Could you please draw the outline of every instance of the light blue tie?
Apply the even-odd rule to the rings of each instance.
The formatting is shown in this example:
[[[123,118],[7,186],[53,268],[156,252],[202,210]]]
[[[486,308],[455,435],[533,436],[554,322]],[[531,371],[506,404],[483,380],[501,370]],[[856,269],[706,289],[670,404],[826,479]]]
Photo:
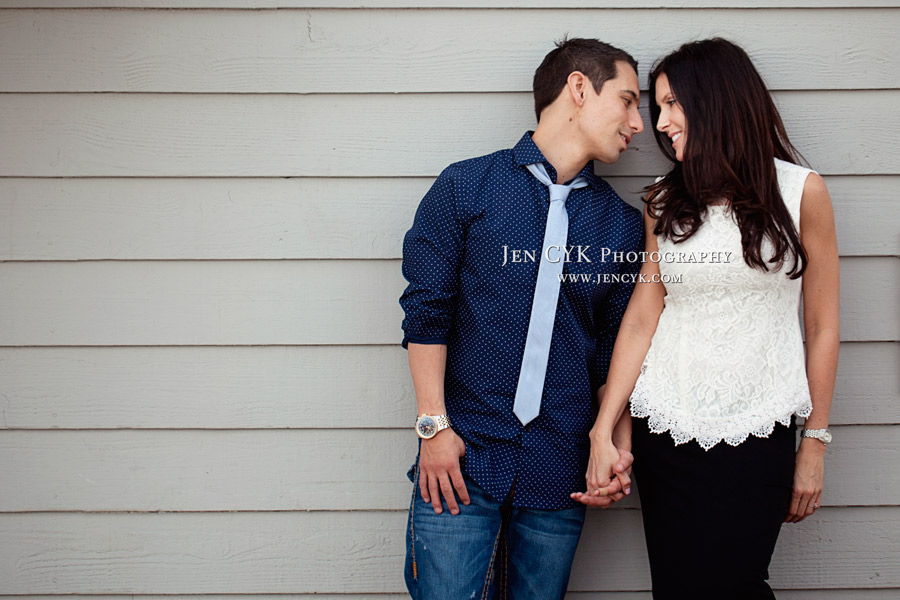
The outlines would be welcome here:
[[[562,272],[568,231],[568,219],[565,202],[571,190],[588,186],[587,181],[581,176],[568,185],[552,184],[543,163],[525,165],[537,179],[549,188],[550,203],[525,347],[517,387],[513,411],[524,426],[538,415],[546,373],[560,286],[559,276]]]

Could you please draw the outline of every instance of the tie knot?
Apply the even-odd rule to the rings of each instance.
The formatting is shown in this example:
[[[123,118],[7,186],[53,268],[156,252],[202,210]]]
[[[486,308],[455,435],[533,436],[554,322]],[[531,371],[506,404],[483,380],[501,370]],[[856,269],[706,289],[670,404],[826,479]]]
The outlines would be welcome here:
[[[550,202],[559,201],[565,202],[572,188],[571,186],[555,184],[548,185],[549,191]]]
[[[568,185],[555,184],[549,179],[545,166],[541,163],[526,164],[526,168],[542,183],[547,186],[549,190],[550,202],[559,201],[565,202],[571,190],[585,187],[589,184],[584,177],[579,177],[574,180]]]

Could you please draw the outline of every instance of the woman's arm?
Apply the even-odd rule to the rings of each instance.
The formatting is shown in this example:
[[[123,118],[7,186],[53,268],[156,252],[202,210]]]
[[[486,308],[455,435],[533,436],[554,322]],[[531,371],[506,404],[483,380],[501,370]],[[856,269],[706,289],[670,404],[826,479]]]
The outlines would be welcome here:
[[[639,281],[636,285],[621,323],[614,347],[609,373],[600,404],[599,413],[591,433],[591,451],[588,470],[586,477],[588,493],[592,495],[605,495],[612,476],[616,472],[624,490],[631,482],[627,474],[615,469],[620,454],[613,439],[615,427],[619,421],[639,374],[664,305],[665,287],[659,280],[659,266],[657,262],[645,261],[642,267]],[[647,253],[658,252],[657,238],[653,231],[655,222],[645,210],[644,218]],[[616,442],[622,444],[620,429]]]
[[[827,429],[838,361],[839,341],[839,262],[833,211],[827,188],[821,176],[813,173],[807,177],[801,202],[800,235],[809,260],[803,278],[803,295],[804,323],[807,351],[807,374],[813,410],[804,425],[808,429]],[[811,514],[820,503],[823,487],[825,445],[815,438],[802,438],[796,460],[793,495],[787,522],[799,522]]]

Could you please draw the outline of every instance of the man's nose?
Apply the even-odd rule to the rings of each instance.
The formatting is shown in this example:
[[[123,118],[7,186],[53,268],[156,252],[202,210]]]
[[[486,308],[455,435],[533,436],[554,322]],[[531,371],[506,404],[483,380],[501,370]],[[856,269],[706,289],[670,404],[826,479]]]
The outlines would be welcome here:
[[[633,123],[632,128],[635,133],[641,133],[644,129],[644,125],[643,120],[640,114],[638,114],[636,120],[636,127]]]

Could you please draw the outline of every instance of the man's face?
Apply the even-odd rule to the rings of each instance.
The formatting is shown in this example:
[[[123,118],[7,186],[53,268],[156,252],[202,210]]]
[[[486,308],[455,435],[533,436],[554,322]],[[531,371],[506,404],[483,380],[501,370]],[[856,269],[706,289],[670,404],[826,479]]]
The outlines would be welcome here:
[[[593,158],[607,164],[615,162],[631,141],[632,136],[643,131],[643,122],[638,110],[640,99],[637,73],[627,62],[617,61],[617,76],[604,83],[598,95],[589,82],[585,87],[584,103],[578,117],[582,133]]]

